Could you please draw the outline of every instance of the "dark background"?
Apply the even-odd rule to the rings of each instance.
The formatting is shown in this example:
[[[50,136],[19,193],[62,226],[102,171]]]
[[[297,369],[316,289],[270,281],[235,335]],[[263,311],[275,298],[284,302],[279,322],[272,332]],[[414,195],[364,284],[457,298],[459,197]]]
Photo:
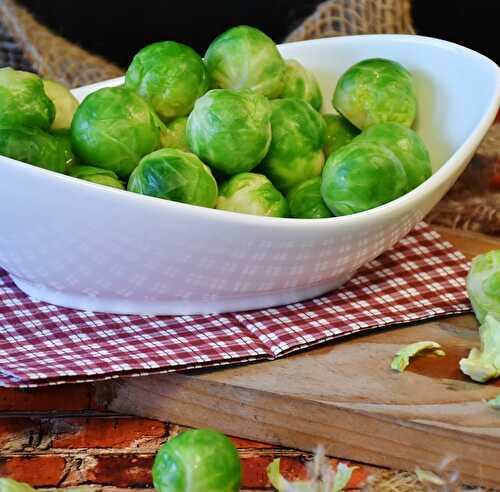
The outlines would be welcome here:
[[[58,33],[92,52],[100,54],[122,67],[127,67],[135,53],[144,46],[155,41],[171,39],[188,44],[203,54],[212,39],[227,28],[240,24],[248,24],[260,28],[278,42],[282,41],[289,32],[299,24],[302,19],[313,12],[319,1],[297,0],[220,0],[199,2],[186,0],[141,0],[137,2],[120,0],[19,0],[42,22]],[[500,63],[500,0],[413,0],[413,17],[418,33],[457,42],[480,52]]]

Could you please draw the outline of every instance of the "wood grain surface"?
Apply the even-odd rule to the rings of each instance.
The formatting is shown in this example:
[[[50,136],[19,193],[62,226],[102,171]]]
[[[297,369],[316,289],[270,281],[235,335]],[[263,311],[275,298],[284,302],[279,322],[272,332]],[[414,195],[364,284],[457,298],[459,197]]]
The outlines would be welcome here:
[[[328,453],[339,457],[382,466],[412,470],[417,466],[442,472],[444,468],[459,471],[464,483],[500,488],[500,412],[489,408],[484,401],[500,393],[500,382],[482,385],[470,381],[459,372],[458,363],[478,341],[477,324],[472,315],[461,315],[354,336],[274,361],[195,373],[162,375],[128,379],[96,384],[96,390],[101,403],[111,410],[176,422],[192,426],[211,426],[230,434],[310,451],[320,443],[327,447]],[[423,340],[434,340],[442,345],[447,355],[443,358],[428,353],[415,357],[407,371],[401,374],[390,371],[389,364],[392,356],[402,345]],[[457,246],[469,257],[500,246],[500,242],[481,235],[458,232],[440,231],[445,238]]]

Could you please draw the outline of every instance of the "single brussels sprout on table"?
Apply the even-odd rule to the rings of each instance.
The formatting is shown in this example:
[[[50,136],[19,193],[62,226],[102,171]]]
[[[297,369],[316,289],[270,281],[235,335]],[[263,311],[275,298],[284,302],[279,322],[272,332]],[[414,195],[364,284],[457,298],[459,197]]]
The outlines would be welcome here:
[[[79,102],[65,86],[57,82],[50,80],[43,80],[43,85],[45,92],[55,106],[55,117],[51,127],[52,130],[66,129],[70,129],[73,116],[79,104]]]
[[[323,103],[323,99],[320,87],[315,77],[310,71],[306,69],[296,60],[286,60],[286,68],[284,76],[284,87],[280,97],[285,98],[295,98],[303,100],[309,103],[315,109],[319,111]]]
[[[402,163],[394,153],[385,146],[368,140],[356,139],[331,155],[326,162],[322,176],[321,194],[329,209],[336,215],[346,215],[365,211],[386,203],[395,199],[402,195],[407,190],[407,179],[405,170]]]
[[[251,170],[260,163],[268,151],[271,140],[271,126],[270,122],[271,108],[267,98],[247,90],[236,91],[223,89],[213,89],[197,100],[193,110],[188,119],[186,133],[188,145],[192,151],[213,168],[227,175],[231,175]]]
[[[399,158],[403,165],[407,175],[408,185],[406,191],[410,191],[418,186],[431,176],[432,170],[429,153],[421,137],[413,130],[401,124],[392,122],[386,122],[374,125],[363,132],[358,138],[368,141],[369,140],[384,145],[388,148]]]
[[[389,121],[398,123],[411,127],[415,119],[417,111],[417,98],[411,74],[400,64],[390,60],[378,58],[362,60],[348,69],[339,80],[333,95],[332,103],[335,109],[357,127],[363,130],[374,124]]]
[[[479,322],[483,323],[488,313],[500,320],[500,248],[478,256],[473,260],[467,277],[467,291],[476,316]]]
[[[234,176],[222,185],[217,203],[217,208],[223,210],[248,214],[255,215],[275,217],[286,217],[288,214],[288,205],[286,200],[282,194],[278,191],[266,177],[260,174],[252,173],[241,173]]]
[[[44,86],[41,78],[34,74],[27,72],[14,70],[8,67],[0,69],[0,124],[5,127],[17,127],[22,126],[38,128],[45,130],[49,129],[54,121],[55,113],[55,106],[44,90]]]
[[[310,178],[320,176],[324,161],[324,155],[322,150],[325,138],[325,123],[320,114],[304,101],[290,98],[271,100],[272,113],[271,117],[272,137],[270,149],[259,167],[259,172],[264,173],[280,191],[286,193],[298,184]]]
[[[224,89],[249,89],[270,98],[279,97],[283,89],[283,77],[285,70],[285,63],[272,39],[256,28],[247,26],[239,26],[230,29],[218,36],[210,45],[205,55],[205,59],[211,79],[215,86]]]
[[[159,198],[195,205],[213,208],[216,203],[218,192],[217,184],[210,170],[196,155],[176,149],[163,148],[144,157],[130,176],[127,189],[133,192]]]
[[[165,41],[151,44],[139,51],[134,58],[126,73],[125,82],[126,87],[132,89],[147,100],[159,116],[164,120],[179,116],[185,116],[191,111],[197,98],[203,95],[209,89],[209,77],[204,63],[200,56],[190,47],[173,41]]]
[[[16,128],[0,128],[0,154],[39,167],[49,170],[61,173],[65,173],[66,169],[71,165],[74,159],[68,140],[59,136],[52,135],[37,128],[20,127]]]
[[[324,152],[327,159],[331,154],[352,141],[356,136],[360,134],[360,130],[350,123],[347,119],[340,115],[330,114],[324,114],[323,116],[326,126]]]
[[[97,167],[85,165],[75,165],[69,170],[68,174],[73,177],[110,187],[124,190],[125,188],[123,184],[115,173],[109,170],[103,169]]]
[[[127,179],[144,155],[148,154],[157,149],[160,143],[160,130],[156,122],[156,117],[147,102],[133,91],[121,86],[100,89],[88,95],[80,105],[74,115],[71,128],[73,149],[83,162],[113,171],[122,179]]]
[[[178,435],[161,447],[155,458],[152,471],[154,487],[159,492],[238,492],[241,480],[241,464],[236,448],[229,438],[214,430],[208,429],[198,429],[184,432]]]
[[[173,148],[179,149],[185,151],[190,151],[190,150],[187,144],[186,133],[187,121],[187,117],[178,117],[165,124],[160,127],[160,143],[162,147]]]
[[[321,177],[315,177],[301,183],[291,190],[287,197],[290,210],[290,217],[307,219],[324,218],[328,218],[334,216],[326,205],[321,195]]]

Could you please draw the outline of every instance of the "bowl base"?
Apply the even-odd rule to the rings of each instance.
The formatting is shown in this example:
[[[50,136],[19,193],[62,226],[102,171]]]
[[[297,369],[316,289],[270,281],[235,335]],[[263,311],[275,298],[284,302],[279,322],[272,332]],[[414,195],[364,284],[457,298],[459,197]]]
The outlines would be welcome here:
[[[22,279],[16,276],[10,275],[17,287],[32,298],[62,307],[95,312],[104,312],[113,314],[158,315],[190,315],[245,311],[289,304],[317,297],[337,288],[350,279],[353,273],[351,272],[324,283],[310,287],[258,294],[241,297],[226,297],[222,299],[174,299],[176,298],[134,300],[130,299],[100,295],[96,297],[88,295],[73,294],[54,289]]]

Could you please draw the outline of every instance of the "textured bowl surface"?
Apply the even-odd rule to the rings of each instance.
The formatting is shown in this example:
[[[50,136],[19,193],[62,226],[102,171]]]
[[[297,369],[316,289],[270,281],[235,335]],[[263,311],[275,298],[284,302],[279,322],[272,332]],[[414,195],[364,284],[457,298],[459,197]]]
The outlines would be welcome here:
[[[337,78],[352,64],[369,57],[386,57],[400,62],[414,74],[419,98],[419,114],[416,128],[429,147],[435,172],[432,177],[412,192],[386,205],[356,215],[327,219],[306,220],[257,217],[175,203],[105,187],[48,171],[0,156],[0,265],[10,273],[18,286],[33,297],[60,305],[83,309],[121,313],[156,314],[189,314],[230,311],[266,307],[306,299],[323,293],[342,284],[363,264],[379,255],[408,233],[450,188],[470,160],[498,110],[500,97],[500,70],[494,63],[480,54],[448,42],[416,36],[386,35],[370,35],[316,40],[279,46],[284,58],[296,58],[317,75],[323,90],[326,110],[331,112],[330,100]],[[74,90],[79,99],[99,87],[121,84],[121,78]]]

